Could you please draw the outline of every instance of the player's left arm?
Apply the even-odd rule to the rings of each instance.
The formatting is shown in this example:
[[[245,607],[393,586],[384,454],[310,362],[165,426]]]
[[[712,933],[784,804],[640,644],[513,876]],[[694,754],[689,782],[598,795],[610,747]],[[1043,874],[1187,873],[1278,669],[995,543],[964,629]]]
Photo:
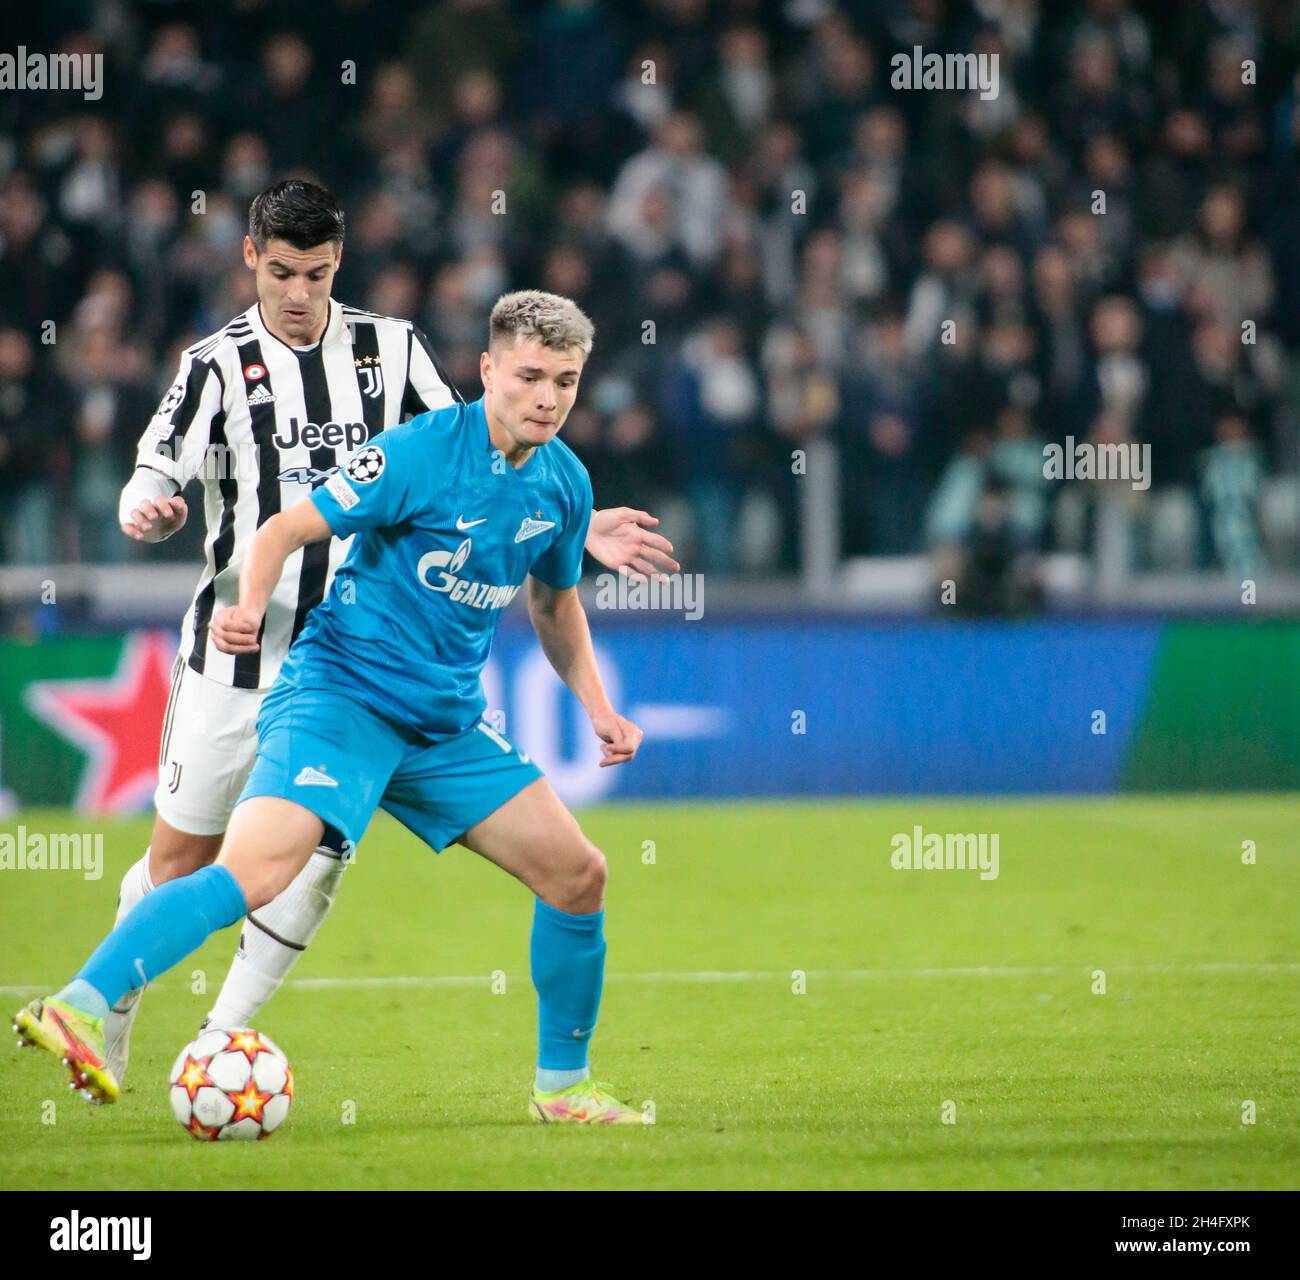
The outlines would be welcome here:
[[[625,763],[635,756],[643,737],[641,728],[615,711],[605,690],[596,659],[586,616],[575,585],[563,589],[550,586],[533,576],[529,578],[528,608],[531,622],[549,662],[579,700],[588,714],[597,737],[601,739],[602,767]]]
[[[634,757],[643,737],[640,728],[614,711],[600,677],[586,615],[576,589],[582,573],[582,559],[592,517],[592,493],[589,475],[579,467],[568,505],[568,515],[559,534],[530,567],[528,604],[530,619],[548,661],[581,702],[602,745],[602,767],[624,763]]]
[[[444,368],[426,335],[413,324],[408,335],[408,375],[401,408],[403,419],[444,408],[454,403],[464,403],[463,398]]]
[[[672,557],[673,545],[667,538],[653,531],[660,521],[647,512],[625,507],[593,511],[584,547],[592,557],[611,570],[627,571],[631,574],[652,576],[659,573],[679,571],[680,565]]]
[[[258,652],[258,638],[270,598],[284,570],[285,562],[293,552],[310,543],[325,540],[332,536],[331,528],[313,500],[306,498],[293,506],[268,518],[253,537],[241,567],[239,604],[215,611],[211,620],[210,631],[218,651],[233,654]]]

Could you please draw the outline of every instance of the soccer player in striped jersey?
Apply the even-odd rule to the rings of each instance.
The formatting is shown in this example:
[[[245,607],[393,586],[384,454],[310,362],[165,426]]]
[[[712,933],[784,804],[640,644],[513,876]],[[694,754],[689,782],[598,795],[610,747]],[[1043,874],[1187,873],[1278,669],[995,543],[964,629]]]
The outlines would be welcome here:
[[[119,921],[155,886],[197,870],[214,859],[256,752],[256,721],[263,698],[350,546],[350,538],[319,541],[290,555],[269,599],[256,650],[234,655],[216,648],[210,629],[214,612],[236,603],[244,555],[257,529],[319,487],[380,435],[410,417],[462,401],[416,325],[340,304],[330,293],[342,254],[345,217],[332,193],[312,183],[291,179],[264,190],[252,202],[243,259],[256,276],[258,303],[182,355],[178,374],[139,443],[136,471],[121,495],[120,516],[124,533],[143,542],[159,541],[182,527],[188,512],[180,491],[193,479],[202,480],[206,526],[204,570],[184,622],[162,734],[152,843],[123,878],[118,904]],[[204,1025],[245,1026],[277,989],[328,913],[345,865],[343,850],[324,841],[285,892],[249,915],[228,977]],[[657,521],[643,512],[619,508],[593,513],[585,549],[607,567],[645,573],[676,569],[668,542],[650,529]],[[107,1060],[119,1082],[125,1074],[131,1029],[141,992],[137,988],[112,1009],[106,1023]]]

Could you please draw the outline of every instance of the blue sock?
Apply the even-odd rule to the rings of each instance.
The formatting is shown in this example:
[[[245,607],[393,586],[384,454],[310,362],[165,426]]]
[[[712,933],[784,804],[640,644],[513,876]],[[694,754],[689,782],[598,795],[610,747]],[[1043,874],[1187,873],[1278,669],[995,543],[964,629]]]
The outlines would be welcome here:
[[[143,898],[95,951],[71,984],[58,994],[70,1004],[101,1017],[95,1009],[84,1008],[88,1002],[80,983],[89,984],[111,1009],[128,990],[142,987],[184,959],[213,933],[241,919],[248,912],[245,897],[236,880],[224,866],[210,865],[191,875],[168,881]]]
[[[602,989],[606,948],[602,930],[604,911],[573,915],[553,908],[536,898],[530,949],[531,971],[539,1002],[539,1081],[541,1072],[579,1073],[569,1083],[586,1075],[589,1042],[597,1020]]]

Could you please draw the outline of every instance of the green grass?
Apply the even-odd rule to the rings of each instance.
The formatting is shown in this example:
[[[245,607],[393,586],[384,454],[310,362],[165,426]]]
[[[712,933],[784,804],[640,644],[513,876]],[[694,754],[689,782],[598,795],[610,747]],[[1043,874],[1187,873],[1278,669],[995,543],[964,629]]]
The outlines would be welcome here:
[[[1295,797],[1263,797],[933,801],[613,808],[586,813],[583,824],[610,857],[608,978],[593,1064],[627,1101],[654,1100],[654,1127],[598,1131],[530,1126],[523,1111],[533,1058],[535,1010],[527,963],[531,902],[524,888],[461,849],[436,858],[387,818],[372,826],[331,920],[292,976],[297,980],[466,976],[464,984],[287,986],[256,1020],[294,1062],[299,1091],[286,1128],[264,1144],[199,1145],[182,1134],[167,1109],[166,1073],[223,979],[236,932],[217,938],[146,994],[123,1102],[95,1110],[67,1092],[53,1062],[34,1052],[0,1051],[0,1188],[348,1187],[1293,1188],[1300,1184],[1300,962],[1295,943],[1300,878]],[[10,1005],[63,983],[110,923],[119,875],[145,845],[146,823],[106,825],[106,868],[96,883],[71,873],[0,871],[1,982]],[[890,835],[919,823],[927,830],[999,832],[1001,876],[891,870]],[[25,813],[29,830],[74,830],[83,825],[64,813]],[[1245,839],[1257,842],[1258,865],[1241,864]],[[208,994],[191,992],[192,971],[206,972]],[[493,995],[488,975],[504,970],[507,991]],[[56,1124],[42,1123],[43,1100],[56,1099]],[[1255,1102],[1256,1123],[1242,1124],[1242,1101]],[[1106,994],[1092,993],[1095,969],[1105,970]],[[940,1122],[946,1100],[956,1104],[956,1123]],[[806,973],[806,993],[794,995],[794,971]],[[642,862],[643,841],[655,841],[653,865]]]

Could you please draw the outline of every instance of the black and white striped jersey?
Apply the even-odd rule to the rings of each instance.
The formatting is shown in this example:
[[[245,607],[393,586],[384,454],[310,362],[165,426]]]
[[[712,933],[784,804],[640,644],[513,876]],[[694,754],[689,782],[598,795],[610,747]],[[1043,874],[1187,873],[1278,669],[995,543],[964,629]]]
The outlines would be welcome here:
[[[293,348],[266,330],[257,303],[218,332],[184,352],[177,376],[139,442],[136,466],[152,468],[181,486],[198,477],[204,489],[205,566],[182,629],[181,653],[192,669],[222,683],[248,689],[269,687],[311,609],[323,599],[334,571],[347,553],[349,542],[332,539],[302,548],[290,556],[268,606],[257,654],[221,654],[208,631],[214,610],[238,603],[238,581],[244,554],[257,528],[274,514],[299,502],[375,435],[423,411],[440,409],[460,399],[423,334],[409,321],[380,316],[332,301],[324,337],[311,348]]]

